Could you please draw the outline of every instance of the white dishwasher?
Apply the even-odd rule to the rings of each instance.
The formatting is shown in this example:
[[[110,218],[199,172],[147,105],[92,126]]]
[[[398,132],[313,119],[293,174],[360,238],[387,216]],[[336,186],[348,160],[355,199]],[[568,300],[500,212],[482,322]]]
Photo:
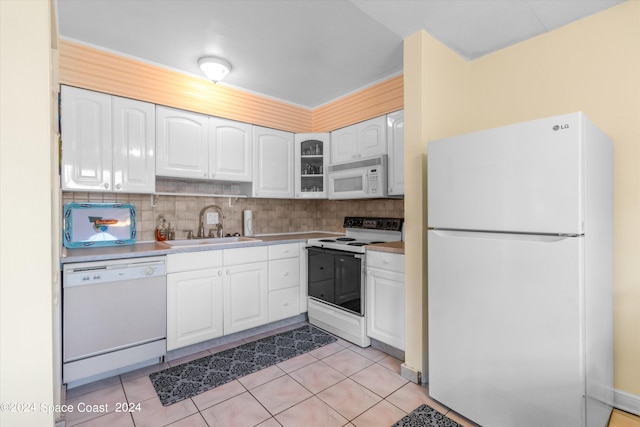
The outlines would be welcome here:
[[[63,268],[63,324],[63,381],[69,388],[71,383],[161,358],[166,354],[166,280],[165,257],[147,257],[130,259],[67,264]]]

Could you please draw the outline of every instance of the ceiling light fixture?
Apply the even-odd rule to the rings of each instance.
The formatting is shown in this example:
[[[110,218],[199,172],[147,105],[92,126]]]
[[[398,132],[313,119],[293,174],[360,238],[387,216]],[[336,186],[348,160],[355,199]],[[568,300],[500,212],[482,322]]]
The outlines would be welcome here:
[[[207,77],[215,83],[221,80],[230,72],[231,68],[231,64],[227,61],[221,58],[213,57],[204,57],[199,59],[198,60],[198,64],[201,69]]]

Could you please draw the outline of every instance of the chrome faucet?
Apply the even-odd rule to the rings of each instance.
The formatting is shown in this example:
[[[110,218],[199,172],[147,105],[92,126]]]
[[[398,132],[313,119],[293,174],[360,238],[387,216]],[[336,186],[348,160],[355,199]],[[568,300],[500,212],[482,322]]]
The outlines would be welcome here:
[[[205,237],[204,222],[204,216],[207,210],[214,209],[219,212],[221,216],[219,219],[219,223],[217,229],[218,237],[224,237],[223,230],[223,218],[227,218],[223,209],[216,205],[209,205],[202,208],[199,215],[199,226],[197,236],[199,238]]]

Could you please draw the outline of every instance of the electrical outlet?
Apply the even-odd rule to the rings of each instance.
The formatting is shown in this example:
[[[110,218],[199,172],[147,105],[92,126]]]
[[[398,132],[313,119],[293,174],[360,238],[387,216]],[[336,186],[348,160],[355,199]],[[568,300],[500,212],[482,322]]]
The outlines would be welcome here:
[[[217,224],[219,223],[219,214],[216,212],[208,212],[206,216],[206,222],[208,225]]]

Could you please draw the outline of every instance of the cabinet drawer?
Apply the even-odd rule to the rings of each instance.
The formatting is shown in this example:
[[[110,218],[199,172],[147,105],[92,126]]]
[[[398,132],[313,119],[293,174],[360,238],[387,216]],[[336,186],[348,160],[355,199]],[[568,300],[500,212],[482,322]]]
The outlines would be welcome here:
[[[289,258],[295,257],[299,257],[299,243],[292,243],[290,244],[281,244],[273,245],[269,246],[269,259],[271,260]]]
[[[167,257],[166,269],[167,273],[171,273],[219,267],[223,265],[223,250],[213,250],[211,251],[205,251],[184,253],[172,254],[168,254]]]
[[[292,288],[285,289],[269,292],[269,321],[274,321],[298,315],[300,312],[300,306],[299,287],[294,287]]]
[[[274,290],[288,288],[294,286],[299,286],[300,280],[300,267],[299,258],[291,258],[287,259],[275,260],[269,262],[269,290],[273,291]]]
[[[253,247],[229,249],[224,250],[224,262],[225,266],[236,265],[267,261],[268,257],[268,251],[267,246],[259,246],[257,247]]]
[[[367,268],[375,268],[397,272],[404,273],[405,269],[404,264],[404,255],[402,254],[378,251],[367,251],[366,258]]]

